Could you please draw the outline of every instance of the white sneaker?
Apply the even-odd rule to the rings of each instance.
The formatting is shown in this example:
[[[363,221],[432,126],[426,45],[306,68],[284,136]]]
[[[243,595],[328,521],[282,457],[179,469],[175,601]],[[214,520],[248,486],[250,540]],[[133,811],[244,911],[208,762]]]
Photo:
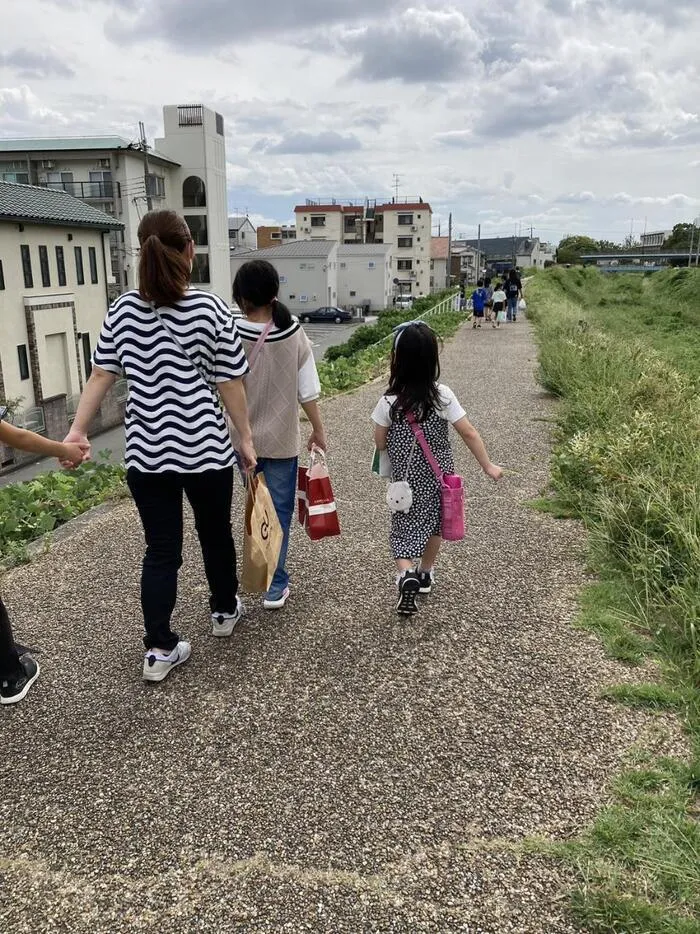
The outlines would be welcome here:
[[[191,654],[191,644],[186,641],[180,641],[170,654],[166,654],[156,650],[149,650],[145,653],[143,668],[143,680],[157,682],[163,681],[175,667],[187,661]]]
[[[269,610],[274,610],[283,608],[287,601],[290,595],[290,588],[286,587],[279,598],[275,599],[264,598],[263,605],[264,609]]]
[[[215,637],[230,637],[233,633],[234,629],[241,619],[245,611],[242,601],[237,597],[236,608],[233,614],[212,613],[211,617],[212,623],[212,635]]]

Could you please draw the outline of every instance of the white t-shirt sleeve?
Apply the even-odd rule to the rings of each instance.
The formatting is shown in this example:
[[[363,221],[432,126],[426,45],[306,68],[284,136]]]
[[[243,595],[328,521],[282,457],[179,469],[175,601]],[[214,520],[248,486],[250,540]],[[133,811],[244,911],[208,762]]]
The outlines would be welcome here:
[[[111,317],[111,307],[104,320],[96,347],[93,354],[92,363],[96,366],[114,375],[118,376],[122,376],[122,366],[114,339],[112,330]]]
[[[309,354],[306,360],[302,365],[298,372],[298,399],[299,403],[304,403],[319,399],[321,392],[321,385],[316,365],[313,354]]]
[[[458,421],[466,415],[465,411],[450,388],[444,385],[440,385],[439,388],[442,405],[440,412],[440,416],[452,424]]]
[[[391,426],[391,404],[387,397],[383,395],[376,406],[371,417],[373,422],[379,426],[387,428]]]

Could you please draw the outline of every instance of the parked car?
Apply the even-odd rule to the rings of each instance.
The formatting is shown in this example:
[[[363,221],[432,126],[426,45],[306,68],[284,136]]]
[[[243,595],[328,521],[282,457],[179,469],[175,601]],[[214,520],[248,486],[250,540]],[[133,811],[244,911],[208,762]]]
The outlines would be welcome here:
[[[315,310],[301,313],[299,317],[302,323],[334,321],[336,324],[353,320],[350,312],[335,306],[320,307]]]
[[[409,295],[400,295],[396,298],[395,307],[401,309],[409,309],[413,307],[414,297]]]

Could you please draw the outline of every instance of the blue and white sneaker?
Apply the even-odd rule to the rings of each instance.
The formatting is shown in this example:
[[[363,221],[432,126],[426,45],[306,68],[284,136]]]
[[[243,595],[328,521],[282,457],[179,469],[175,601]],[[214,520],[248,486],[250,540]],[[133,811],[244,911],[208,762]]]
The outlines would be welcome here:
[[[165,679],[174,668],[188,660],[191,654],[191,644],[186,641],[180,641],[170,653],[164,653],[158,650],[149,649],[145,654],[143,668],[143,679],[152,682],[159,682]]]
[[[284,607],[290,595],[290,588],[286,587],[279,595],[266,595],[263,604],[264,609],[269,610],[276,610]]]
[[[212,635],[215,637],[231,637],[236,626],[240,621],[245,611],[244,606],[239,597],[236,597],[236,608],[233,614],[215,613],[211,613],[212,629]]]

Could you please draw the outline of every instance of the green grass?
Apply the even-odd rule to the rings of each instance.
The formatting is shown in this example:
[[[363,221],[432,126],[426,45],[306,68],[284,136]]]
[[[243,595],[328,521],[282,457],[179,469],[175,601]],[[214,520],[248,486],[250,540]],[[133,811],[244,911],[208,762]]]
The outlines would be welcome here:
[[[581,839],[558,849],[562,858],[574,858],[582,880],[572,900],[576,915],[591,931],[648,934],[700,932],[700,834],[698,827],[700,776],[700,272],[680,269],[652,275],[602,277],[595,269],[551,269],[528,284],[528,315],[536,322],[541,384],[558,397],[551,491],[533,505],[552,514],[582,519],[590,536],[589,564],[600,580],[582,592],[578,624],[597,633],[611,656],[633,665],[650,656],[658,662],[660,682],[608,687],[603,695],[616,702],[680,716],[687,733],[692,754],[688,762],[652,758],[640,768],[628,769],[613,785],[611,802]]]

